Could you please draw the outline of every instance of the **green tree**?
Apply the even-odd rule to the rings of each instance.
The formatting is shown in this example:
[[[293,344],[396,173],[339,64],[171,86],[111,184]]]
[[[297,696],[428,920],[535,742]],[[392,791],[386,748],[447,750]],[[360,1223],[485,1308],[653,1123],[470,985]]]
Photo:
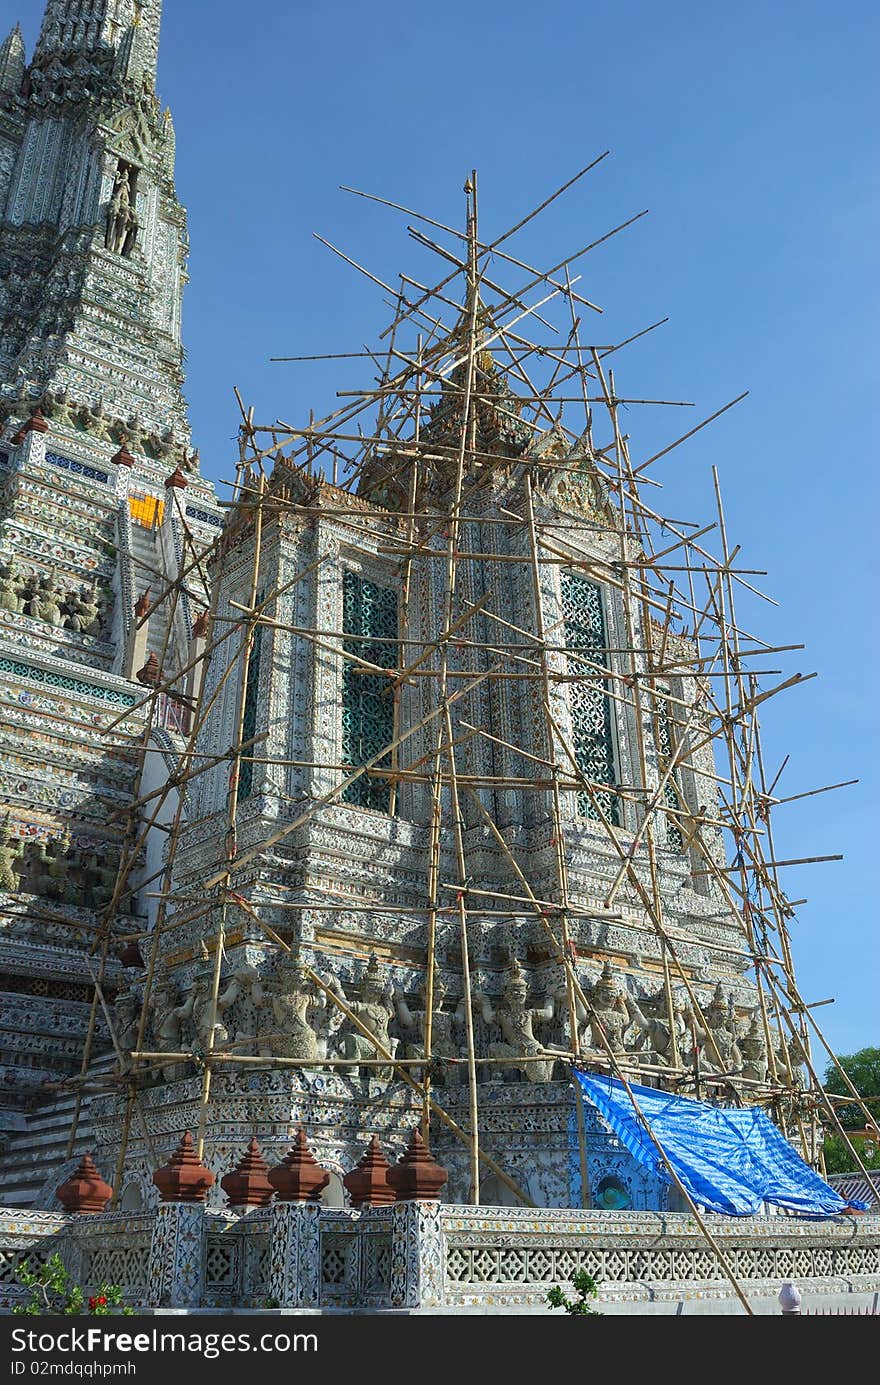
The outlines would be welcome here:
[[[874,1123],[880,1125],[880,1047],[868,1047],[850,1055],[842,1055],[838,1061],[861,1097]],[[824,1144],[825,1163],[829,1173],[854,1172],[858,1167],[841,1137],[835,1133],[829,1133]],[[840,1123],[846,1131],[864,1130],[867,1124],[864,1111],[859,1105],[851,1101],[833,1103]],[[826,1069],[824,1087],[830,1095],[850,1097],[850,1093],[837,1066],[831,1062]],[[861,1140],[853,1142],[865,1168],[880,1168],[880,1140],[874,1142],[873,1152],[869,1153],[870,1142]]]

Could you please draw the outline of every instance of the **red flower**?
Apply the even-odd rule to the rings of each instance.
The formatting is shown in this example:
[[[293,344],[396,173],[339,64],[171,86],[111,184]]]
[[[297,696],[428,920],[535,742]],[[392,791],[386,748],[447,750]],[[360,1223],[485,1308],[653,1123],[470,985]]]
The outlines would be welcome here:
[[[89,1310],[94,1311],[97,1305],[98,1301],[96,1297],[90,1297],[88,1301]]]
[[[97,1298],[97,1304],[100,1306],[106,1306],[107,1302],[107,1297],[102,1295]]]

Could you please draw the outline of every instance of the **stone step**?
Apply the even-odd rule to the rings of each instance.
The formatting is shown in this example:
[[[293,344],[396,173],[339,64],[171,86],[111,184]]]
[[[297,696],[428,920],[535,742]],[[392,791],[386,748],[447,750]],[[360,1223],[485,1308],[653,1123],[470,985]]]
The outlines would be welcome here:
[[[27,1114],[27,1123],[24,1129],[12,1135],[5,1151],[0,1158],[0,1206],[21,1208],[38,1206],[41,1190],[57,1169],[66,1161],[68,1144],[76,1102],[76,1093],[62,1091],[43,1103],[37,1110]],[[82,1104],[72,1154],[73,1159],[94,1151],[94,1137],[90,1116],[91,1094],[85,1093]],[[115,1061],[112,1054],[97,1056],[90,1070],[91,1075],[98,1077],[112,1069]]]
[[[50,1144],[56,1144],[61,1140],[66,1141],[69,1137],[73,1122],[73,1112],[62,1113],[57,1120],[50,1122],[45,1118],[42,1124],[35,1128],[30,1126],[14,1137],[5,1154],[6,1160],[24,1150],[33,1148],[37,1150]],[[88,1108],[84,1102],[77,1128],[77,1133],[91,1124]]]

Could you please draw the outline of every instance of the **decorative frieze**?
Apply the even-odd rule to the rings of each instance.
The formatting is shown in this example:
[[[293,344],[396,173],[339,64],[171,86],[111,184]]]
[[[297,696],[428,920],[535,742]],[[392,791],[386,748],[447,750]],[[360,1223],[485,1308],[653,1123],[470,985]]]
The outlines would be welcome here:
[[[9,1307],[23,1298],[15,1277],[23,1259],[40,1266],[56,1251],[87,1292],[108,1281],[119,1285],[127,1302],[181,1310],[273,1306],[311,1311],[438,1313],[546,1312],[547,1290],[585,1269],[599,1283],[599,1308],[606,1312],[724,1313],[739,1303],[732,1287],[693,1218],[686,1214],[579,1212],[488,1207],[461,1209],[424,1201],[358,1211],[332,1210],[313,1203],[281,1204],[239,1217],[206,1213],[199,1205],[167,1204],[149,1213],[100,1213],[85,1217],[0,1211],[0,1303]],[[823,1222],[780,1217],[727,1219],[713,1216],[710,1228],[755,1312],[775,1312],[781,1283],[796,1281],[805,1306],[824,1301],[839,1310],[868,1301],[880,1288],[880,1218]]]

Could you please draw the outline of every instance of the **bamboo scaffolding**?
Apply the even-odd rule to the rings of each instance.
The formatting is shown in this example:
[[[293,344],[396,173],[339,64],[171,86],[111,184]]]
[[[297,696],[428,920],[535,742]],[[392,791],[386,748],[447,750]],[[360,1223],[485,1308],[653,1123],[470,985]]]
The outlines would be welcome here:
[[[751,1310],[722,1248],[686,1192],[640,1109],[628,1076],[726,1094],[741,1088],[797,1130],[806,1158],[818,1162],[818,1113],[834,1130],[843,1128],[811,1062],[810,1035],[830,1051],[796,983],[789,927],[795,903],[785,897],[778,872],[788,866],[841,859],[835,854],[780,858],[774,846],[771,809],[856,782],[849,780],[777,798],[765,772],[758,710],[766,701],[814,676],[769,668],[770,657],[803,647],[768,644],[744,629],[734,608],[737,591],[774,602],[748,579],[766,575],[730,545],[717,471],[712,471],[716,516],[708,523],[665,517],[643,498],[650,468],[746,398],[743,392],[646,460],[634,462],[618,413],[624,405],[686,407],[684,400],[620,394],[604,360],[661,323],[608,346],[583,343],[579,312],[602,310],[575,289],[574,262],[639,219],[641,212],[543,272],[499,246],[600,162],[604,153],[496,240],[480,239],[476,174],[468,178],[464,232],[382,198],[348,188],[453,238],[453,250],[411,225],[409,235],[443,265],[434,285],[401,274],[397,288],[321,237],[327,247],[389,296],[392,317],[374,349],[291,359],[364,359],[377,369],[372,384],[337,394],[341,405],[300,429],[282,421],[260,425],[235,391],[242,420],[228,531],[250,544],[248,594],[221,615],[211,591],[211,635],[201,667],[225,661],[211,692],[204,693],[178,766],[161,790],[137,793],[128,808],[117,884],[92,946],[99,960],[83,1066],[68,1085],[77,1093],[72,1148],[102,1006],[117,1054],[116,1085],[127,1097],[117,1193],[141,1078],[163,1063],[197,1061],[201,1071],[198,1148],[204,1150],[214,1072],[225,1067],[391,1069],[416,1094],[425,1138],[435,1118],[467,1149],[471,1202],[480,1201],[480,1167],[487,1167],[526,1203],[528,1196],[482,1146],[478,1076],[512,1063],[476,1052],[471,950],[483,921],[538,923],[564,976],[569,1041],[552,1056],[614,1073],[748,1314]],[[375,1058],[280,1059],[215,1048],[219,996],[232,910],[258,924],[267,950],[291,949],[239,890],[262,857],[270,860],[365,777],[387,787],[390,817],[405,816],[416,799],[424,808],[424,884],[400,902],[307,885],[289,900],[276,891],[271,910],[324,917],[331,938],[337,914],[359,910],[379,936],[384,918],[413,918],[426,988],[422,1058],[395,1059],[312,967],[310,979],[374,1048]],[[391,739],[361,764],[303,751],[280,757],[268,731],[243,735],[248,675],[258,630],[304,646],[357,675],[385,680],[393,712]],[[606,955],[599,943],[577,956],[578,929],[606,922],[651,937],[671,1034],[668,1061],[581,1047],[578,1011],[595,1014],[576,963]],[[381,641],[324,624],[283,620],[278,598],[332,560],[335,541],[393,572],[400,585],[399,630]],[[129,1060],[119,1051],[102,988],[113,925],[150,831],[168,836],[136,1044]],[[193,955],[188,930],[200,923],[213,949],[207,1052],[158,1052],[146,1042],[151,987],[164,954]],[[727,1072],[696,988],[684,945],[693,943],[731,983],[746,968],[767,1056],[764,1082]],[[435,984],[440,946],[453,941],[460,957],[466,1057],[442,1059],[467,1071],[468,1130],[461,1128],[434,1098]],[[626,733],[632,769],[606,784],[583,771],[562,708],[575,687],[592,689]],[[216,855],[196,887],[175,869],[188,787],[226,763],[230,781]],[[546,613],[560,571],[578,571],[613,595],[620,617],[596,648],[580,650]],[[549,865],[538,886],[486,805],[509,792],[549,822]],[[199,660],[167,674],[163,680],[107,726],[105,744],[143,758],[160,696],[175,694]],[[186,531],[179,573],[162,584],[150,611],[209,589],[222,541],[197,546],[176,496],[175,515]],[[315,556],[287,584],[266,591],[263,556],[270,524],[316,533]],[[293,773],[264,787],[279,816],[239,850],[240,774],[244,765]],[[584,795],[608,870],[594,881],[601,907],[589,904],[572,873],[576,795]],[[229,679],[235,687],[231,747],[216,754],[202,744],[204,727]],[[693,1025],[702,1027],[708,1064],[684,1062],[675,1021],[675,988],[686,993]],[[713,905],[686,927],[669,922],[669,879],[707,893]],[[490,888],[471,878],[473,845],[489,840],[515,885]],[[534,710],[535,732],[522,743],[493,714],[518,691]],[[558,483],[581,477],[595,487],[595,504],[556,511],[543,497]],[[420,581],[440,600],[439,629],[418,624]],[[486,440],[485,414],[526,441],[523,452]],[[588,1202],[587,1143],[581,1098],[575,1104],[582,1193]],[[783,1039],[787,1028],[806,1054],[806,1089]],[[335,777],[327,790],[307,796],[294,787],[315,772]],[[525,625],[508,598],[523,581],[530,591]],[[369,489],[376,475],[400,497],[395,509]],[[110,737],[134,713],[145,721],[127,741]],[[611,442],[594,446],[595,413],[610,425]],[[498,281],[506,265],[525,277],[511,292]],[[390,668],[374,662],[377,642],[394,651]],[[170,825],[158,821],[171,792],[178,796]],[[565,331],[552,327],[556,304],[568,310]],[[262,464],[272,456],[283,468],[270,479]],[[318,553],[318,525],[335,537]],[[432,489],[437,468],[445,468],[445,490]],[[619,815],[602,806],[609,792],[618,800]],[[719,936],[704,935],[702,923],[723,925]],[[658,750],[664,721],[670,748]],[[554,437],[563,453],[541,450]]]
[[[240,761],[236,754],[231,758],[227,807],[227,868],[222,881],[224,895],[217,926],[217,939],[212,976],[208,1028],[207,1056],[211,1054],[214,1046],[217,1022],[219,992],[223,962],[227,907],[225,895],[231,890],[234,872],[233,868],[237,850],[236,839]],[[252,617],[247,625],[242,644],[235,724],[239,731],[238,740],[244,723],[249,671],[253,652],[256,624]],[[262,473],[259,478],[259,496],[255,519],[254,555],[250,583],[250,608],[254,608],[257,603],[261,571],[260,563],[263,526],[263,510],[259,502],[266,489],[266,478]],[[197,1146],[198,1158],[203,1157],[211,1080],[211,1067],[208,1063],[204,1069],[199,1107]]]

